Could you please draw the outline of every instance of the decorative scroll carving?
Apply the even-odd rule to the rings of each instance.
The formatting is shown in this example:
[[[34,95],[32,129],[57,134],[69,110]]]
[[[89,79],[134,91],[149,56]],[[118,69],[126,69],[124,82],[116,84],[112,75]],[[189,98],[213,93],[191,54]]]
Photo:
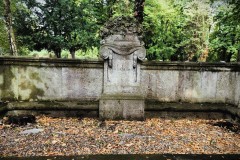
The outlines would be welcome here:
[[[146,51],[144,47],[142,46],[128,46],[126,47],[119,45],[116,44],[115,46],[110,44],[103,44],[100,49],[100,53],[101,57],[105,60],[108,60],[108,65],[111,69],[113,61],[113,54],[116,54],[124,56],[127,55],[133,54],[133,68],[135,68],[137,64],[137,59],[142,61],[144,60],[146,55]]]
[[[112,63],[113,57],[112,53],[113,55],[113,51],[108,48],[109,47],[103,46],[100,48],[100,53],[101,57],[105,60],[108,60],[108,65],[111,69],[112,67]]]

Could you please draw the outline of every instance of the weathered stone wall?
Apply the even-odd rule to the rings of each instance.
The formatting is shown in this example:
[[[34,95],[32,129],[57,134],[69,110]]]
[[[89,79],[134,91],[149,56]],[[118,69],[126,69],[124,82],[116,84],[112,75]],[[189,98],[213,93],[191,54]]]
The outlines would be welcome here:
[[[142,72],[141,79],[144,90],[145,95],[147,100],[153,100],[163,102],[179,102],[202,103],[206,102],[211,103],[225,103],[232,104],[240,106],[240,64],[205,63],[168,63],[150,62],[146,62],[142,64]]]
[[[3,101],[60,101],[83,100],[98,100],[102,92],[103,72],[103,63],[98,61],[81,61],[77,60],[41,59],[12,58],[11,58],[0,58],[0,99]]]
[[[98,101],[102,93],[103,85],[103,61],[89,61],[75,60],[53,59],[37,59],[15,58],[7,58],[0,57],[0,101],[70,101],[93,100]],[[202,103],[206,102],[213,103],[227,103],[237,105],[240,109],[240,63],[229,64],[197,63],[174,63],[152,62],[143,62],[141,66],[141,73],[140,78],[146,100],[164,102],[179,102]]]

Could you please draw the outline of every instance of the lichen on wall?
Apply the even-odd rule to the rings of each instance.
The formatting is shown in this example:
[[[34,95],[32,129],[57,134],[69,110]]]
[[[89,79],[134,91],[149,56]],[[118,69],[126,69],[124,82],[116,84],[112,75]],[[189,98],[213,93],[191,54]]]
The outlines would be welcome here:
[[[17,83],[18,79],[17,75],[18,69],[16,67],[10,66],[4,66],[0,68],[0,73],[3,73],[0,75],[2,75],[0,79],[1,97],[0,99],[4,101],[7,100],[17,100],[18,94]]]
[[[19,66],[19,100],[26,101],[56,101],[54,100],[62,101],[90,99],[96,99],[100,96],[102,89],[102,82],[103,74],[100,69],[89,68],[61,67],[41,67],[23,66]]]
[[[39,74],[39,68],[37,67],[19,67],[19,100],[38,100],[40,96],[41,97],[44,96],[44,89],[42,84],[43,82]]]

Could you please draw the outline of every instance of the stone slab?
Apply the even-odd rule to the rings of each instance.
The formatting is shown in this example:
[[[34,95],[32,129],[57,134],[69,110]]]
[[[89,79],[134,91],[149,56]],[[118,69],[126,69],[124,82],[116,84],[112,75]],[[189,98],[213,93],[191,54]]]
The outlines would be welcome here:
[[[100,119],[113,119],[117,120],[121,119],[134,120],[144,120],[144,108],[145,104],[144,99],[126,99],[122,98],[116,99],[110,99],[102,98],[104,99],[100,99],[99,108],[99,115]]]
[[[44,129],[40,128],[34,128],[32,129],[25,130],[21,132],[19,133],[21,134],[36,134],[44,131]]]

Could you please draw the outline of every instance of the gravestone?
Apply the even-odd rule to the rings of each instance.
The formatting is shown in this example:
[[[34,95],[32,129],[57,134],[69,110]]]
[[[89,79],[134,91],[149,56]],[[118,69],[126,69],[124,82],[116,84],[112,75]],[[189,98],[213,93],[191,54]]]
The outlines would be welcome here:
[[[141,86],[140,83],[140,77],[141,71],[139,62],[145,59],[146,53],[144,46],[144,44],[141,39],[141,28],[138,24],[134,18],[128,17],[119,17],[109,21],[104,27],[101,31],[102,38],[100,51],[100,55],[104,60],[104,81],[103,92],[100,101],[99,112],[100,118],[105,119],[135,119],[140,120],[144,119],[144,106],[145,104]]]

